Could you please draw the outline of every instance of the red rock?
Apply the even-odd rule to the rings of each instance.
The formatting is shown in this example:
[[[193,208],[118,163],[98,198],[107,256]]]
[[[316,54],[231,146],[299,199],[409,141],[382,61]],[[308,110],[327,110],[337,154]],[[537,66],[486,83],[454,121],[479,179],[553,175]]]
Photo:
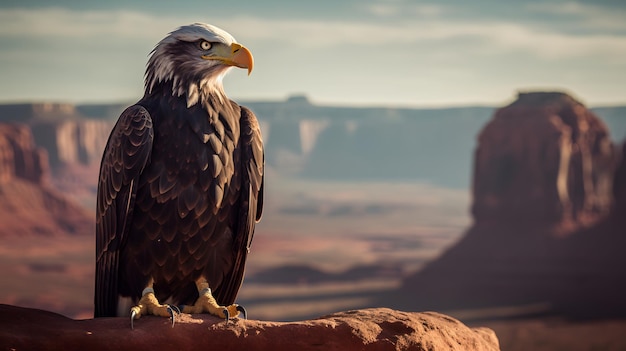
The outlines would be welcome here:
[[[623,143],[621,150],[621,158],[616,168],[613,185],[613,193],[614,199],[613,214],[612,216],[616,222],[621,222],[625,225],[622,228],[626,228],[626,142]],[[623,230],[626,232],[626,229]]]
[[[572,224],[576,226],[593,222],[607,214],[611,204],[611,194],[610,185],[612,181],[614,153],[607,129],[601,120],[568,94],[553,92],[519,93],[518,100],[496,112],[494,117],[480,133],[475,158],[472,213],[477,224],[498,222],[507,223],[523,223],[532,222],[560,225]]]
[[[434,312],[410,313],[381,308],[341,312],[311,320],[296,322],[274,322],[237,319],[227,323],[207,315],[181,315],[173,329],[168,319],[156,317],[144,317],[136,322],[134,331],[130,329],[129,321],[125,318],[106,318],[83,320],[74,320],[50,312],[7,305],[0,305],[0,348],[4,350],[147,350],[262,350],[382,350],[465,350],[499,350],[498,340],[494,332],[487,328],[469,328],[456,319]]]
[[[10,124],[0,123],[0,182],[6,182],[15,178],[19,178],[36,183],[41,183],[47,180],[49,174],[49,170],[47,156],[45,149],[37,147],[34,142],[30,127],[20,124]]]
[[[0,123],[0,237],[6,237],[23,235],[92,234],[94,230],[94,216],[81,206],[71,201],[62,194],[51,187],[49,176],[49,165],[46,151],[36,146],[29,126],[20,124],[10,124]]]
[[[47,150],[49,154],[49,162],[52,169],[57,169],[65,167],[69,165],[87,165],[95,163],[99,165],[105,145],[113,125],[111,121],[75,117],[58,120],[40,120],[30,121],[30,125],[36,143]]]
[[[475,161],[473,214],[475,222],[462,239],[417,273],[405,279],[402,287],[391,296],[383,297],[379,302],[390,301],[393,308],[448,311],[480,313],[507,313],[515,316],[548,313],[587,318],[626,317],[626,257],[623,252],[626,242],[626,163],[623,159],[616,168],[617,154],[610,143],[606,129],[601,121],[568,95],[560,93],[522,93],[517,101],[499,110],[481,133]]]

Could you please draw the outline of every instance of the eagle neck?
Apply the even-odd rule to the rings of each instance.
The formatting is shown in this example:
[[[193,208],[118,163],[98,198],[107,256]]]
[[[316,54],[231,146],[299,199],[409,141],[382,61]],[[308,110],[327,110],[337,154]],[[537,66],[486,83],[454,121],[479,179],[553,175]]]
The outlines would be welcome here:
[[[222,107],[229,104],[230,101],[226,95],[221,82],[217,82],[205,79],[199,80],[190,80],[184,85],[175,79],[169,81],[158,83],[145,90],[145,97],[149,98],[152,97],[170,95],[175,98],[184,100],[187,108],[192,108],[198,104],[211,115],[212,115]],[[188,88],[183,89],[183,85]]]
[[[163,88],[168,86],[171,90],[171,95],[175,97],[184,97],[188,108],[200,103],[205,107],[205,102],[208,101],[210,96],[216,96],[220,102],[224,103],[228,100],[224,91],[223,84],[223,78],[228,71],[230,67],[224,67],[216,66],[214,69],[200,73],[192,73],[176,72],[172,70],[159,69],[159,61],[153,62],[151,60],[148,65],[145,84],[145,92],[146,96],[150,95]]]
[[[216,78],[207,78],[194,82],[190,83],[184,94],[188,108],[197,104],[197,103],[201,103],[202,107],[206,109],[210,109],[209,102],[213,101],[222,105],[226,104],[227,98],[223,88],[221,77]],[[181,97],[183,94],[179,94]]]

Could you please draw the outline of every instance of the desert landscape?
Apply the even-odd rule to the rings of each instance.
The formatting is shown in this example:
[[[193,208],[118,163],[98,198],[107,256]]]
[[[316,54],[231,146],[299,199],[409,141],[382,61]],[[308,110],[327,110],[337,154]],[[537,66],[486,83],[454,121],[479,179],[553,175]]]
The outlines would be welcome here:
[[[621,297],[626,290],[624,264],[620,249],[624,244],[624,165],[620,143],[626,133],[625,107],[588,110],[565,93],[529,93],[503,109],[469,107],[451,110],[361,109],[316,106],[299,96],[281,103],[249,103],[260,117],[266,141],[267,179],[264,218],[258,225],[238,302],[247,307],[251,319],[279,321],[303,320],[353,308],[388,307],[410,311],[435,311],[449,314],[472,326],[487,326],[496,331],[502,350],[617,350],[626,348],[626,309]],[[100,155],[110,127],[123,105],[77,106],[58,104],[0,105],[0,200],[1,212],[0,245],[0,303],[50,310],[78,320],[93,317],[94,227],[95,186]],[[393,139],[399,123],[404,135]],[[441,143],[442,135],[450,135],[450,142]],[[374,131],[375,121],[383,121]]]

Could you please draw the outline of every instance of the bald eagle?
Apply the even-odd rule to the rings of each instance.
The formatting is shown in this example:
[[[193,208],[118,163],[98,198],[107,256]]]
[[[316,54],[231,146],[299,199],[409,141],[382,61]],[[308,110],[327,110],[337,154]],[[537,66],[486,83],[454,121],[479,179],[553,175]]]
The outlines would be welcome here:
[[[196,23],[175,29],[155,46],[147,63],[144,96],[135,104],[123,111],[109,137],[101,163],[97,196],[95,317],[130,315],[131,321],[147,314],[174,318],[174,306],[183,305],[180,311],[187,313],[209,313],[227,319],[245,311],[234,303],[244,275],[244,267],[251,243],[256,223],[262,215],[264,155],[260,129],[255,115],[248,109],[230,100],[223,90],[222,79],[232,66],[247,69],[249,75],[253,68],[253,58],[249,50],[236,42],[230,34],[212,25]]]

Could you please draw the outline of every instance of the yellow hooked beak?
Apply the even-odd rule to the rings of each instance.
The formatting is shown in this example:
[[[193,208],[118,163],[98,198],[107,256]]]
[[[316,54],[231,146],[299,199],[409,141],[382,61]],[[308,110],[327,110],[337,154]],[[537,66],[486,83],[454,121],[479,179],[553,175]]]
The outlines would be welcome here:
[[[249,76],[253,69],[254,61],[252,54],[247,48],[237,43],[234,43],[230,46],[221,45],[214,48],[214,55],[202,55],[201,58],[208,60],[218,60],[227,65],[234,66],[241,68],[247,68]]]

